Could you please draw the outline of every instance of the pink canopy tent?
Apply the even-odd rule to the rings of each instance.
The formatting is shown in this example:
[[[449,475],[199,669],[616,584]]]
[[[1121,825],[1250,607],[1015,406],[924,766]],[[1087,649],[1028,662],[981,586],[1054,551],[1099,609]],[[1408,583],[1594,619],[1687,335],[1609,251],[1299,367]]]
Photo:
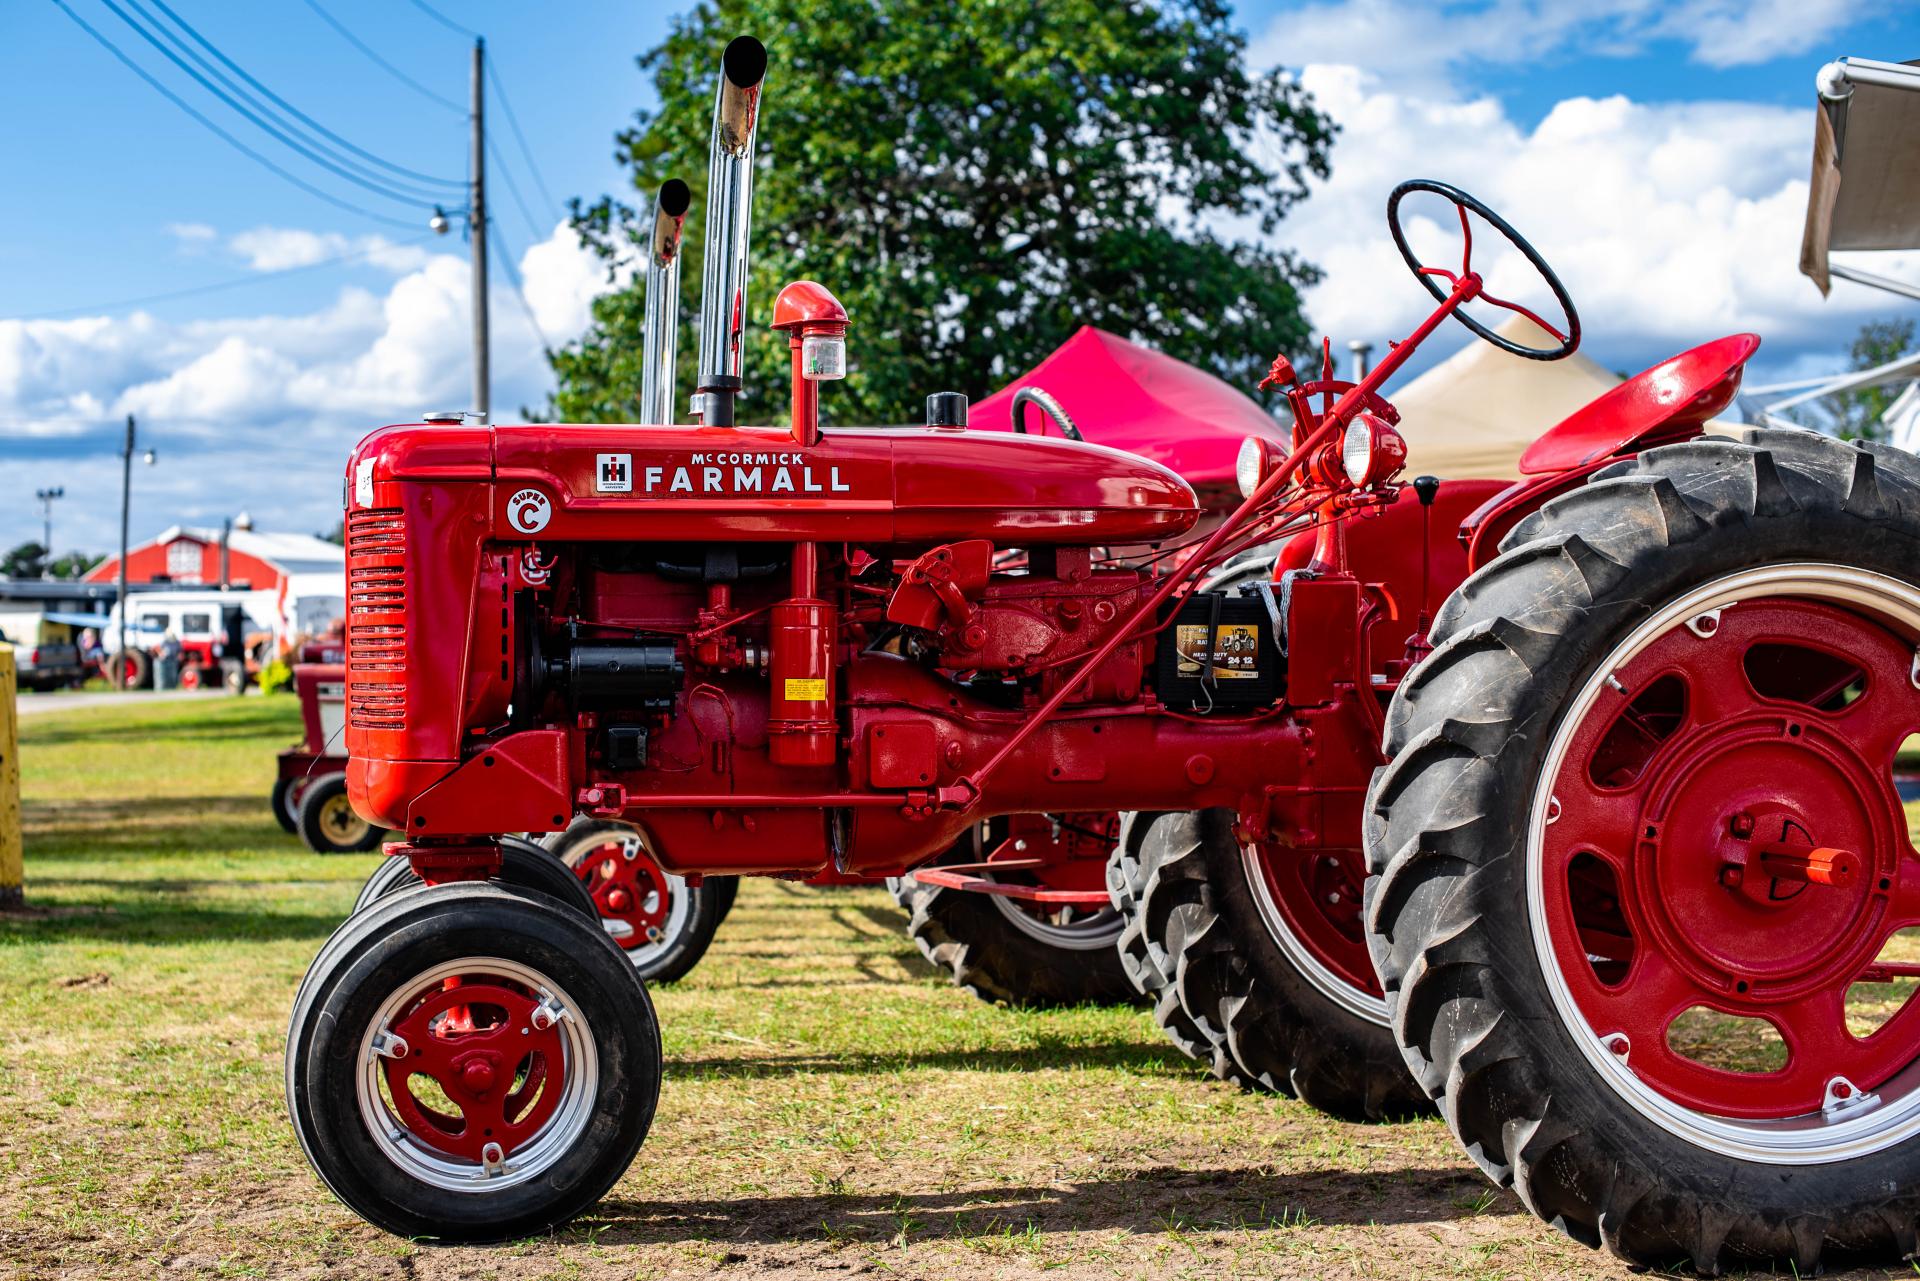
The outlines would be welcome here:
[[[1288,432],[1253,400],[1221,379],[1178,360],[1091,326],[1084,326],[1039,365],[970,409],[969,427],[979,430],[1010,431],[1012,398],[1021,387],[1032,385],[1051,394],[1074,420],[1087,441],[1141,455],[1170,468],[1197,488],[1215,489],[1233,484],[1236,455],[1245,436],[1262,435],[1285,444]],[[1058,434],[1051,421],[1038,407],[1026,408],[1028,431]]]

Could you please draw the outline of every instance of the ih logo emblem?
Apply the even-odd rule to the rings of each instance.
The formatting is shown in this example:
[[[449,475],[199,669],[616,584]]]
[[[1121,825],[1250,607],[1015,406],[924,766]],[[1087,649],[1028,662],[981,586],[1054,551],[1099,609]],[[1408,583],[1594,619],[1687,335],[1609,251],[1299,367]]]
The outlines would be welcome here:
[[[631,455],[626,453],[602,453],[596,455],[595,480],[595,493],[630,493],[633,487],[633,473]]]

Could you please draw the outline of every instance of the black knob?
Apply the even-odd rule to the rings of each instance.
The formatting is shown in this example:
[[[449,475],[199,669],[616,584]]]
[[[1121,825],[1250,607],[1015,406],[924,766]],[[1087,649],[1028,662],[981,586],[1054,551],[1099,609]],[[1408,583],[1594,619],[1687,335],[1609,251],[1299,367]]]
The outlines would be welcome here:
[[[968,426],[968,399],[966,395],[955,392],[937,392],[928,396],[926,402],[926,426],[931,427],[957,428]]]
[[[1414,479],[1412,484],[1419,502],[1422,506],[1431,507],[1435,501],[1441,482],[1439,478],[1429,475],[1424,475]]]

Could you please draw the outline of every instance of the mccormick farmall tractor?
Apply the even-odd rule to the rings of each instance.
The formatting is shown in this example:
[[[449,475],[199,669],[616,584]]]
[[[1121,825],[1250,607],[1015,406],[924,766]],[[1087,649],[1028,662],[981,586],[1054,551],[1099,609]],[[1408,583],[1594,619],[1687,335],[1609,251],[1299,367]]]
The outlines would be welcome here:
[[[1246,503],[1201,539],[1191,488],[1145,459],[1066,440],[968,433],[954,397],[936,396],[924,430],[819,430],[818,383],[844,374],[847,316],[818,283],[789,285],[773,310],[794,351],[790,427],[737,426],[747,195],[762,50],[741,40],[728,49],[717,103],[697,425],[388,427],[364,439],[348,465],[349,787],[367,819],[407,833],[390,866],[430,885],[370,900],[322,948],[297,994],[286,1055],[289,1105],[308,1158],[344,1203],[391,1232],[449,1240],[513,1239],[567,1220],[611,1188],[646,1137],[661,1080],[659,1034],[644,986],[567,875],[550,889],[506,832],[563,830],[577,811],[643,827],[662,866],[678,874],[907,871],[994,816],[1137,811],[1133,852],[1161,876],[1220,829],[1306,884],[1368,849],[1367,926],[1398,1048],[1476,1161],[1564,1231],[1645,1262],[1787,1257],[1912,1249],[1920,1160],[1920,1018],[1910,1005],[1865,1038],[1844,1021],[1847,988],[1912,970],[1879,958],[1892,932],[1920,920],[1920,872],[1889,776],[1895,752],[1920,719],[1920,467],[1907,457],[1794,433],[1692,441],[1732,395],[1754,339],[1722,339],[1636,378],[1541,440],[1534,480],[1474,513],[1467,553],[1482,565],[1427,623],[1427,602],[1451,586],[1428,485],[1403,502],[1388,380],[1449,316],[1488,339],[1489,284],[1473,263],[1496,243],[1526,262],[1557,305],[1538,359],[1572,353],[1580,336],[1572,305],[1538,253],[1479,201],[1437,182],[1405,183],[1387,205],[1395,241],[1439,306],[1358,384],[1273,369],[1295,417],[1291,450],[1253,450]],[[1671,1021],[1693,1007],[1767,1020],[1787,1042],[1785,1066],[1751,1076],[1696,1064],[1669,1044]],[[1211,966],[1234,966],[1229,904],[1201,878],[1165,933],[1178,998]],[[1311,532],[1311,552],[1244,594],[1205,590],[1235,552]],[[1402,208],[1414,197],[1447,202],[1465,241],[1441,263],[1415,253]],[[1298,1028],[1231,1025],[1227,1032],[1299,1049]]]

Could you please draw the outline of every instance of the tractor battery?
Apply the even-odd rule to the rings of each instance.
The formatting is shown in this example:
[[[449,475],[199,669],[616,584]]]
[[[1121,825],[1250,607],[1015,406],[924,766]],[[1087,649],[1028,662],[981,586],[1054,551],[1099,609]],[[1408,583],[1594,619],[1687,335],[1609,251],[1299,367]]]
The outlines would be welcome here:
[[[1279,694],[1283,665],[1274,636],[1271,618],[1262,601],[1216,592],[1197,593],[1182,603],[1157,643],[1155,688],[1162,703],[1172,709],[1204,713],[1216,710],[1237,711],[1272,706]]]

